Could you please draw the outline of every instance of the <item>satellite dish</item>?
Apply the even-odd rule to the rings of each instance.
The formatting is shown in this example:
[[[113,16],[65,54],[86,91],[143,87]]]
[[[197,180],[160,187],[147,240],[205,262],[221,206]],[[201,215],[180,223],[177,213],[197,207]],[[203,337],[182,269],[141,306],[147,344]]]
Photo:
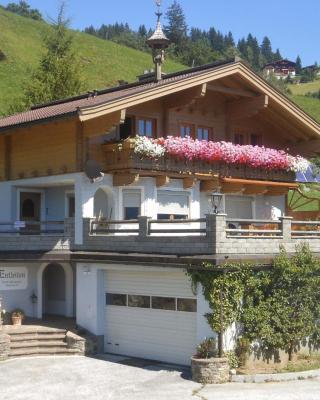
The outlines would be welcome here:
[[[101,168],[99,164],[94,160],[89,160],[86,162],[85,169],[85,173],[89,179],[91,183],[95,183],[100,182],[103,180],[104,174],[101,170]]]

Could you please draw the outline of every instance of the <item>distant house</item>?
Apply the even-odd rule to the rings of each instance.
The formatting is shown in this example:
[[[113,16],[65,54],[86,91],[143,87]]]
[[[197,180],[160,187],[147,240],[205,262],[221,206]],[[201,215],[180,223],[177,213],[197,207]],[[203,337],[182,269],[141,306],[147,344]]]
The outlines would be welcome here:
[[[296,74],[296,63],[288,60],[287,59],[283,59],[272,63],[266,64],[264,67],[264,72],[265,72],[267,76],[271,74],[274,74],[277,79],[283,79],[289,77],[287,76],[294,77]]]
[[[311,72],[318,76],[320,75],[320,66],[316,65],[318,64],[312,64],[314,65],[310,65],[303,68],[302,69],[303,72]]]

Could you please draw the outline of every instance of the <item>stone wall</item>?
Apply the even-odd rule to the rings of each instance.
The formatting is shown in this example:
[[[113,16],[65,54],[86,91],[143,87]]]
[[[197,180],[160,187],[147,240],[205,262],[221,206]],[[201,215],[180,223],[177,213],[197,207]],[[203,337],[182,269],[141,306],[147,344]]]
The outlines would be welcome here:
[[[199,359],[192,357],[191,361],[192,379],[197,382],[204,384],[219,384],[228,382],[230,379],[230,368],[229,363],[227,358],[221,358]]]
[[[0,361],[4,361],[4,360],[8,359],[10,351],[10,336],[1,332],[1,327],[0,330]]]

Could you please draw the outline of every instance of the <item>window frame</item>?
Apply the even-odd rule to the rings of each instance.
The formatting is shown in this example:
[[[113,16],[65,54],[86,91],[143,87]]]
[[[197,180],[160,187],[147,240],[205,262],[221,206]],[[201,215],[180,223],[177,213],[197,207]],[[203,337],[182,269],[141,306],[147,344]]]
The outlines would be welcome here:
[[[119,202],[120,219],[125,220],[124,200],[124,191],[129,190],[127,191],[135,190],[139,190],[140,192],[141,203],[140,204],[140,216],[144,215],[145,213],[144,206],[145,198],[144,187],[142,186],[136,186],[130,187],[124,186],[119,188],[120,189]]]
[[[157,118],[150,117],[144,116],[136,116],[135,119],[135,134],[138,136],[150,138],[157,138],[157,126],[158,128]],[[151,121],[152,125],[152,134],[151,136],[145,135],[147,134],[141,135],[140,134],[139,129],[139,125],[140,121],[144,121],[144,130],[146,130],[146,123],[147,121]]]
[[[237,145],[237,144],[242,145],[263,146],[263,136],[261,133],[249,132],[243,133],[245,132],[235,132],[233,135],[233,143]],[[253,145],[252,142],[252,137],[253,135],[258,137],[260,143],[258,144]],[[236,138],[238,136],[242,136],[244,140],[244,143],[237,143]]]
[[[196,124],[187,122],[181,121],[179,123],[179,136],[180,138],[184,138],[189,137],[194,139],[195,138]],[[181,133],[181,129],[186,127],[190,127],[191,128],[191,132],[190,136],[182,136]]]
[[[162,219],[157,217],[160,215],[164,215],[166,213],[159,213],[159,193],[164,192],[168,192],[166,193],[174,196],[175,195],[184,194],[187,196],[188,200],[188,213],[186,218],[168,218],[171,220],[179,219],[183,220],[187,220],[191,219],[191,212],[192,196],[193,194],[191,190],[183,190],[179,188],[161,189],[161,188],[156,190],[156,219]],[[182,214],[171,214],[169,213],[165,215],[173,216],[175,215],[177,216],[181,215],[182,217]]]
[[[196,139],[201,140],[207,141],[211,141],[215,139],[214,138],[213,128],[208,126],[202,125],[197,125],[196,128]],[[199,139],[198,132],[199,129],[206,130],[208,130],[208,140],[201,138],[203,139]]]

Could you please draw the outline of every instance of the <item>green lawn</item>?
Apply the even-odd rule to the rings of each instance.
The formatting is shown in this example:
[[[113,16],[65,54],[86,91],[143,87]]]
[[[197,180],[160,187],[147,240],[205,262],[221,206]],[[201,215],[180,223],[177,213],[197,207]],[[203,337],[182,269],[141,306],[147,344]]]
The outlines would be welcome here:
[[[318,99],[311,98],[300,95],[296,95],[292,96],[289,96],[292,100],[311,116],[319,122],[320,122],[320,100]]]
[[[0,114],[6,113],[11,99],[18,97],[21,93],[24,80],[28,79],[30,68],[37,66],[42,50],[42,38],[51,28],[47,24],[18,16],[0,8],[0,48],[6,56],[6,60],[0,62]],[[103,40],[87,34],[75,31],[75,47],[81,64],[83,68],[84,90],[100,89],[117,84],[118,80],[122,79],[130,82],[136,80],[136,76],[142,73],[146,69],[153,67],[151,55],[146,53],[122,46],[112,42]],[[167,59],[164,69],[168,72],[173,72],[186,68],[182,65]]]
[[[304,95],[309,92],[318,92],[316,91],[320,90],[320,79],[314,80],[316,81],[306,83],[298,84],[293,84],[289,85],[289,87],[293,95]]]

